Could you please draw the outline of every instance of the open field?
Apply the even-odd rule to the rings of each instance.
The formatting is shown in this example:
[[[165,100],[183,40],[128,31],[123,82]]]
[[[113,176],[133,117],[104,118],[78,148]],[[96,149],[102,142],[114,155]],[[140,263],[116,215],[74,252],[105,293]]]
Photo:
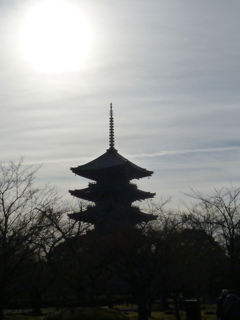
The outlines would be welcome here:
[[[151,320],[175,320],[176,318],[173,310],[169,310],[168,314],[164,313],[166,312],[158,311],[153,311],[152,314]],[[13,314],[11,315],[6,315],[4,316],[4,320],[42,320],[45,316],[44,314],[41,316],[23,315]],[[204,306],[204,310],[201,311],[202,319],[203,320],[215,320],[217,319],[215,313],[214,315],[215,309],[215,305],[207,305],[209,306]],[[138,319],[137,314],[137,312],[126,308],[126,306],[116,306],[114,307],[120,310],[126,314],[130,320],[136,320]],[[186,315],[184,311],[181,311],[180,314],[181,316],[181,320],[185,320],[186,319]],[[171,312],[174,314],[169,314]]]

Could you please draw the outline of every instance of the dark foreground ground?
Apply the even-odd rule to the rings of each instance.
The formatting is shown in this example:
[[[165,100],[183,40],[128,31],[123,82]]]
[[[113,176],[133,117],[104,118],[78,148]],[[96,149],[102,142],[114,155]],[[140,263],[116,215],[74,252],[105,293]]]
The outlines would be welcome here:
[[[33,316],[29,314],[30,310],[24,310],[24,313],[20,313],[20,311],[16,310],[11,312],[6,310],[4,316],[4,320],[43,320],[47,313],[54,311],[53,309],[47,309],[43,310],[43,315],[39,316]],[[170,310],[165,313],[166,312],[154,311],[152,313],[152,317],[148,319],[150,320],[174,320],[176,319],[174,313],[174,311]],[[201,310],[202,320],[216,320],[217,318],[215,314],[216,305],[208,305],[204,306],[202,312]],[[115,307],[125,313],[130,320],[137,320],[137,312],[135,311],[130,310],[123,306],[117,306]],[[185,312],[181,311],[181,320],[185,320],[186,316]]]

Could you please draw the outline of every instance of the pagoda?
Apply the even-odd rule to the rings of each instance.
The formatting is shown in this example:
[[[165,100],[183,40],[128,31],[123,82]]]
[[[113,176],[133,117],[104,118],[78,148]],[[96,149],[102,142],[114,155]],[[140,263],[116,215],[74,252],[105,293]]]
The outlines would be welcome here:
[[[137,206],[132,205],[133,202],[153,198],[155,193],[143,191],[138,189],[136,184],[129,182],[134,179],[139,179],[151,176],[153,172],[140,167],[131,162],[118,153],[114,146],[114,122],[112,104],[110,104],[109,137],[109,147],[104,154],[85,164],[77,167],[71,168],[71,171],[77,175],[95,181],[89,183],[87,188],[74,190],[69,191],[72,196],[89,201],[94,204],[88,206],[86,210],[69,214],[70,218],[75,220],[93,224],[96,231],[100,231],[113,230],[114,227],[133,226],[155,220],[157,216],[141,212]]]

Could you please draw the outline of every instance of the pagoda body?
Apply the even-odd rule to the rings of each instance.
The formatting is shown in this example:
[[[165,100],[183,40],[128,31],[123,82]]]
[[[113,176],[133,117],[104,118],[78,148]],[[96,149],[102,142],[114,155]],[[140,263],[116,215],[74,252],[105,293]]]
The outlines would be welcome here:
[[[89,183],[87,188],[69,191],[72,196],[92,202],[94,205],[88,206],[86,210],[69,214],[69,217],[75,220],[93,224],[96,231],[103,231],[124,225],[127,226],[132,226],[157,219],[155,215],[143,213],[138,207],[132,205],[133,201],[149,199],[154,197],[155,193],[146,192],[138,189],[136,184],[129,182],[134,179],[139,179],[151,176],[154,171],[149,171],[136,165],[120,155],[114,147],[114,122],[113,117],[112,104],[110,104],[110,128],[109,149],[103,154],[97,158],[83,165],[71,169],[72,172],[80,176],[95,181]]]

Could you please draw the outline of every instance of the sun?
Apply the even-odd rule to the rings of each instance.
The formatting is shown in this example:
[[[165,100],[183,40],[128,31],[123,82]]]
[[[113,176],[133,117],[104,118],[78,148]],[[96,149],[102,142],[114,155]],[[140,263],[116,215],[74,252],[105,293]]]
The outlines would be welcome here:
[[[78,70],[87,54],[91,40],[91,35],[89,26],[76,7],[63,1],[53,0],[42,1],[42,2],[30,10],[24,22],[20,32],[20,44],[23,54],[31,63],[37,71],[44,73],[55,73],[73,71]]]

